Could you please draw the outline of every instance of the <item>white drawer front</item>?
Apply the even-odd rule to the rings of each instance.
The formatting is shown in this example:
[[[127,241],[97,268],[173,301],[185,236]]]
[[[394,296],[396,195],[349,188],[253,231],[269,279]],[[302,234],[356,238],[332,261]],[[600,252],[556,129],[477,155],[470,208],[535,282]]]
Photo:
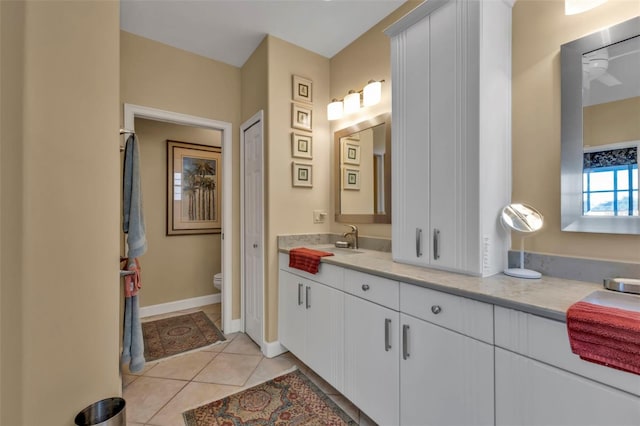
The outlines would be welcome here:
[[[628,392],[640,397],[640,379],[637,375],[582,360],[571,351],[565,323],[544,318],[514,310],[500,307],[495,307],[495,320],[496,346],[521,354],[525,356],[583,376]]]
[[[349,269],[345,269],[344,274],[344,290],[349,293],[378,304],[397,311],[399,308],[399,282]]]
[[[401,283],[400,290],[400,310],[405,313],[488,343],[493,344],[493,305],[429,289],[415,285]]]
[[[316,274],[312,274],[299,269],[289,267],[289,255],[285,253],[279,253],[279,269],[287,271],[295,275],[317,282],[324,284],[342,291],[344,288],[344,271],[342,267],[337,266],[325,263],[321,263]]]

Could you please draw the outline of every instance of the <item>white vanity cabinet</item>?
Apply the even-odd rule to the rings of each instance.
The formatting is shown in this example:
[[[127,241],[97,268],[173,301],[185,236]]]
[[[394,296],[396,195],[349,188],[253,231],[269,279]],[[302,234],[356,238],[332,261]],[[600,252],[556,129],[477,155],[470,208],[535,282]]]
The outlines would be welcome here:
[[[540,425],[544,424],[565,425],[603,425],[616,426],[640,424],[640,376],[585,361],[571,352],[566,331],[566,324],[513,310],[495,307],[496,346],[495,351],[496,425]]]
[[[301,275],[311,275],[299,270],[300,274],[281,268],[279,272],[279,342],[339,391],[343,392],[344,371],[344,295],[341,289],[343,269],[332,265],[321,265],[322,271],[317,279],[321,280],[331,278],[331,286],[306,278]]]
[[[511,2],[499,0],[431,0],[424,3],[386,30],[391,39],[392,88],[393,92],[392,109],[392,160],[393,258],[400,262],[486,276],[502,271],[506,263],[507,237],[499,228],[497,219],[500,209],[510,201],[511,161],[510,141],[511,79]]]
[[[404,425],[494,425],[494,402],[493,393],[494,385],[493,312],[492,305],[403,283],[400,288],[401,328],[402,342],[400,368],[400,396],[400,423]]]

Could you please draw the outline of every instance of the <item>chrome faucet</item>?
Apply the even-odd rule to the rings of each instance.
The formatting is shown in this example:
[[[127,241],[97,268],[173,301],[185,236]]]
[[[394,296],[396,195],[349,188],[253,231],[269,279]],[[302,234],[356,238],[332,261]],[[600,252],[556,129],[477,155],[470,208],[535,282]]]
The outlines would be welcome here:
[[[351,228],[351,231],[343,234],[343,237],[351,237],[352,241],[352,248],[354,249],[358,249],[358,227],[354,225],[345,225]]]

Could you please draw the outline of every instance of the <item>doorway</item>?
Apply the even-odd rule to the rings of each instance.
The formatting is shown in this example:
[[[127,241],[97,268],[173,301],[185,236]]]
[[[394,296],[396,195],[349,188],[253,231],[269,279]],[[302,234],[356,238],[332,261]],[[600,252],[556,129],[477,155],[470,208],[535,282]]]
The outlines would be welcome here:
[[[197,127],[221,131],[222,159],[223,174],[222,203],[222,269],[223,276],[222,291],[222,327],[225,333],[240,331],[242,324],[242,319],[232,320],[232,286],[233,280],[232,257],[233,249],[232,226],[232,139],[232,127],[231,123],[219,121],[163,110],[131,104],[124,104],[124,127],[129,130],[135,131],[135,118],[142,118],[188,126]]]

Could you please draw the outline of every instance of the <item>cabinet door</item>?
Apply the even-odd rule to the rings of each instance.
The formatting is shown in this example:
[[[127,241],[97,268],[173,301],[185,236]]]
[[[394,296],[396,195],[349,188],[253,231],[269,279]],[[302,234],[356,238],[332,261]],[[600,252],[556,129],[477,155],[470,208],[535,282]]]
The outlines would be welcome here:
[[[345,294],[345,396],[377,423],[383,425],[398,425],[399,419],[399,313],[371,302]]]
[[[401,425],[494,425],[493,376],[493,346],[421,320],[401,314],[402,337],[401,386],[400,392],[402,396],[400,416]]]
[[[495,351],[496,363],[496,425],[606,425],[610,426],[621,425],[640,425],[640,399],[636,397],[582,377],[496,347]]]
[[[403,262],[425,266],[429,265],[430,254],[428,213],[429,209],[429,160],[429,86],[427,77],[429,68],[429,21],[428,16],[406,30],[406,35],[394,37],[392,41],[393,92],[392,105],[393,122],[392,131],[393,142],[392,149],[392,198],[394,219],[392,223],[393,236],[392,241],[394,258]]]
[[[306,315],[304,301],[304,297],[305,279],[296,276],[286,271],[280,270],[279,283],[279,342],[294,354],[301,359],[305,359],[305,319]]]
[[[339,391],[343,392],[344,374],[344,293],[319,283],[308,281],[305,286],[306,330],[306,356],[304,362]]]
[[[464,165],[462,159],[461,143],[463,136],[460,131],[460,91],[462,87],[461,63],[456,59],[461,56],[461,46],[457,45],[457,26],[456,12],[457,2],[451,0],[430,14],[430,64],[428,76],[430,90],[429,127],[430,140],[429,161],[429,178],[430,208],[428,213],[430,224],[428,237],[432,253],[430,261],[433,266],[453,269],[456,265],[456,249],[458,242],[460,227],[456,225],[456,219],[466,214],[477,214],[459,211],[463,184],[459,176],[460,170]]]

